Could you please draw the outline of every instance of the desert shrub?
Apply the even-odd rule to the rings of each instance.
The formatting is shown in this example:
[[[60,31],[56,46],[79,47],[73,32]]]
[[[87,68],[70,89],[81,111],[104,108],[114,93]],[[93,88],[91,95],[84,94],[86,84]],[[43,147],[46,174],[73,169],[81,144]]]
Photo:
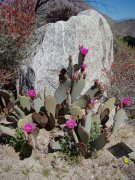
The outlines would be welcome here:
[[[20,52],[19,54],[19,49],[17,46],[16,47],[14,43],[15,43],[13,38],[12,36],[4,35],[0,35],[0,67],[7,66],[12,66],[18,64],[21,59],[22,58]]]
[[[0,4],[0,56],[0,87],[2,88],[8,85],[9,87],[9,81],[11,86],[15,83],[15,79],[17,74],[17,70],[22,59],[21,52],[22,47],[24,47],[27,40],[30,35],[33,31],[34,30],[35,16],[35,5],[34,0],[27,1],[25,0],[17,0],[11,1],[7,0],[3,0]],[[10,83],[13,82],[13,84]]]
[[[122,36],[120,36],[116,35],[114,41],[114,63],[113,63],[111,68],[111,72],[108,72],[108,76],[110,80],[110,84],[107,88],[109,95],[113,95],[119,97],[131,97],[131,98],[135,97],[134,85],[135,83],[135,57],[134,48],[129,46],[128,43],[125,43]]]
[[[130,36],[125,36],[123,39],[124,41],[128,43],[129,46],[134,47],[135,47],[135,38]]]

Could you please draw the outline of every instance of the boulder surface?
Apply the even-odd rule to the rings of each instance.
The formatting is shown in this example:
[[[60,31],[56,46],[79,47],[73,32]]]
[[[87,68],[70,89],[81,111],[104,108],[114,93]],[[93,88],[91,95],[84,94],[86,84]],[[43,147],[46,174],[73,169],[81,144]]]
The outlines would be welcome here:
[[[106,72],[109,70],[113,61],[113,36],[109,26],[107,22],[103,16],[94,10],[87,10],[82,12],[78,16],[73,16],[67,21],[59,21],[55,23],[51,23],[41,27],[38,31],[42,33],[37,35],[40,39],[40,43],[36,46],[32,45],[32,52],[29,58],[29,61],[25,64],[23,68],[26,73],[28,68],[34,69],[35,77],[35,81],[34,83],[35,89],[43,93],[45,87],[48,86],[52,93],[52,95],[59,84],[58,77],[61,68],[68,68],[68,56],[72,55],[74,62],[74,64],[78,62],[79,48],[78,50],[79,44],[82,44],[89,49],[89,53],[86,55],[85,62],[87,65],[86,74],[87,72],[87,80],[83,93],[93,84],[93,79],[99,79],[104,82],[108,81],[107,80]]]

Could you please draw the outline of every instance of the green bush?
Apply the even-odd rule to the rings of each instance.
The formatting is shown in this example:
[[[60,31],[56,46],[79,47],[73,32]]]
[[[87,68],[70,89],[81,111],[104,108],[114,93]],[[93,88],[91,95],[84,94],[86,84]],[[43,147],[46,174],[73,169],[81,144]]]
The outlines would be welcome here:
[[[19,48],[15,45],[15,41],[14,41],[13,37],[6,35],[0,35],[0,67],[5,66],[10,66],[17,65],[20,61],[22,58],[20,53],[19,52]]]

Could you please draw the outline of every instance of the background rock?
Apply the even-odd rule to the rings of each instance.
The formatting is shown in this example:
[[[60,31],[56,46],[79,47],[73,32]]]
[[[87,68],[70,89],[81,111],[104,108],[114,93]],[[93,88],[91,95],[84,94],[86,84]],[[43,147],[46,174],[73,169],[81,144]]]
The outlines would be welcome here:
[[[32,68],[35,74],[35,89],[43,93],[44,87],[49,86],[53,94],[58,85],[58,75],[61,68],[68,66],[68,54],[72,55],[75,63],[77,63],[78,59],[79,50],[78,49],[79,44],[83,44],[85,47],[89,48],[89,52],[86,58],[86,64],[88,65],[87,70],[87,82],[84,91],[85,91],[92,85],[95,78],[100,78],[103,82],[107,80],[105,73],[106,70],[109,70],[111,65],[113,61],[113,36],[109,26],[107,22],[103,16],[94,10],[88,10],[81,12],[78,16],[74,16],[70,18],[67,22],[59,21],[55,23],[51,23],[41,27],[44,33],[45,34],[41,33],[42,38],[38,37],[43,40],[38,45],[36,41],[37,46],[35,47],[32,43],[33,50],[29,58],[29,62],[25,60],[26,64],[23,68],[27,71],[27,67]]]

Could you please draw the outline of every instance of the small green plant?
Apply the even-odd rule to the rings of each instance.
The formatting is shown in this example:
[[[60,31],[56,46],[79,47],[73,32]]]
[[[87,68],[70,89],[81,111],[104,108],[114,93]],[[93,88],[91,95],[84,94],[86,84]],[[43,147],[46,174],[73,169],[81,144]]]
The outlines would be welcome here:
[[[91,135],[91,139],[94,141],[99,135],[99,126],[97,122],[94,122],[93,124],[93,128],[92,128],[90,133]]]
[[[96,121],[95,123],[94,121],[93,126],[91,129],[90,135],[91,139],[87,147],[88,147],[88,151],[91,151],[93,148],[93,141],[98,138],[100,132],[99,129],[99,125]]]
[[[20,129],[16,129],[16,133],[15,137],[12,137],[10,141],[10,145],[13,146],[16,152],[20,152],[20,158],[22,159],[26,158],[30,156],[32,151],[32,147],[28,144],[28,141],[25,137],[24,132]]]
[[[67,134],[69,135],[66,135],[64,139],[61,139],[60,144],[62,148],[61,147],[61,151],[65,153],[67,156],[72,158],[73,157],[78,156],[78,151],[76,147],[75,148],[75,143],[72,135],[71,134]]]
[[[131,111],[129,116],[131,120],[134,119],[135,119],[135,111],[132,112]]]
[[[30,171],[29,169],[23,169],[22,172],[25,176],[29,176],[27,175],[31,172]]]
[[[7,135],[8,136],[1,136],[1,143],[4,144],[9,144],[11,139],[11,137]]]
[[[50,170],[49,169],[46,169],[42,170],[42,174],[45,178],[46,177],[50,175]]]

